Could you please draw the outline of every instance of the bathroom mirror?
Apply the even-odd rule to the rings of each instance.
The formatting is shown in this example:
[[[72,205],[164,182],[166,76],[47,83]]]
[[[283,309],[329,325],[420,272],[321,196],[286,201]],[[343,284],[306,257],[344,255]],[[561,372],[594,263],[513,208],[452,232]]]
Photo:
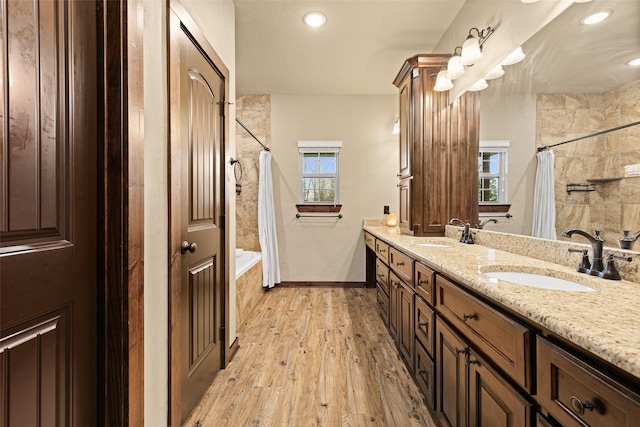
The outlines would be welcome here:
[[[489,82],[489,88],[481,92],[480,140],[510,140],[508,163],[508,201],[511,205],[510,220],[493,213],[499,223],[486,225],[486,230],[531,235],[534,184],[537,163],[535,147],[564,141],[624,124],[640,120],[640,68],[627,65],[628,61],[640,57],[640,3],[636,0],[597,0],[587,3],[574,3],[523,45],[526,58],[520,63],[505,67],[505,75]],[[607,246],[616,247],[622,229],[640,230],[640,206],[637,195],[640,191],[640,177],[598,183],[588,187],[591,191],[566,193],[566,183],[586,183],[589,178],[618,178],[624,175],[623,165],[640,163],[640,125],[620,131],[555,147],[555,169],[556,229],[558,234],[567,227],[589,230],[601,229]],[[607,10],[611,13],[605,21],[592,25],[581,24],[581,20],[592,13]],[[562,95],[546,95],[537,102],[535,94],[566,94]],[[640,250],[640,243],[636,242],[634,250]]]

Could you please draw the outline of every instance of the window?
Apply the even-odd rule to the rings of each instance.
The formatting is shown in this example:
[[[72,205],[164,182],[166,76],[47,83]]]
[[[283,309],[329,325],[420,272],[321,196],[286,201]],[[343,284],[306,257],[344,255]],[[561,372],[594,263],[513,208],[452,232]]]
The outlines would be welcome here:
[[[328,205],[337,206],[339,203],[339,150],[342,145],[342,141],[298,141],[299,152],[300,188],[300,203],[303,205]]]
[[[478,159],[478,200],[480,204],[507,204],[507,154],[509,146],[509,141],[480,141],[480,145]]]

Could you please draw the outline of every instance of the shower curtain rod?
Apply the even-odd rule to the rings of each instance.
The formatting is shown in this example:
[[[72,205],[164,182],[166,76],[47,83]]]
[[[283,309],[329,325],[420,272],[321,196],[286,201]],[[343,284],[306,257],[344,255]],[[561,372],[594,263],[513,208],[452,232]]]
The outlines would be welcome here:
[[[236,117],[236,122],[248,133],[262,146],[264,150],[269,151],[271,150],[263,144],[244,124],[237,118]]]
[[[613,128],[602,131],[597,132],[592,134],[580,137],[570,140],[550,145],[536,148],[539,153],[540,152],[549,148],[558,146],[584,139],[593,137],[619,130],[629,127],[635,126],[640,124],[640,121],[635,122]]]

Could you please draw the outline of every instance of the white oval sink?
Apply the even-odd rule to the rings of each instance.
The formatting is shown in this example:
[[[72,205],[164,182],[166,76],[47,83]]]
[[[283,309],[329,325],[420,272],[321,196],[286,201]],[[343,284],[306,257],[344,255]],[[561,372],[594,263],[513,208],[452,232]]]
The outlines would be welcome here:
[[[595,292],[595,289],[585,285],[572,281],[554,277],[531,273],[507,271],[498,271],[494,272],[485,272],[484,274],[491,278],[503,280],[522,285],[539,288],[553,290],[580,292]]]

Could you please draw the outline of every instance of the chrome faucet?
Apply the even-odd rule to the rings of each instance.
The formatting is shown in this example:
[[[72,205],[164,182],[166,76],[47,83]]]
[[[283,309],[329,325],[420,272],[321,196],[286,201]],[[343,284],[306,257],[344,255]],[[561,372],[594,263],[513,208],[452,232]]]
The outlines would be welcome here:
[[[464,227],[460,240],[461,243],[470,244],[474,244],[473,234],[470,230],[470,225],[469,221],[465,222],[457,218],[452,218],[449,222],[450,225],[458,224]]]
[[[570,229],[562,231],[561,236],[571,238],[573,234],[578,234],[588,239],[591,244],[593,252],[593,261],[587,274],[598,276],[604,269],[603,261],[602,260],[604,240],[600,236],[600,230],[595,230],[595,234],[593,237],[584,231],[576,229]]]
[[[623,232],[624,236],[619,239],[619,244],[621,249],[632,249],[634,243],[640,236],[640,231],[639,231],[633,235],[629,236],[629,230],[623,230]]]

